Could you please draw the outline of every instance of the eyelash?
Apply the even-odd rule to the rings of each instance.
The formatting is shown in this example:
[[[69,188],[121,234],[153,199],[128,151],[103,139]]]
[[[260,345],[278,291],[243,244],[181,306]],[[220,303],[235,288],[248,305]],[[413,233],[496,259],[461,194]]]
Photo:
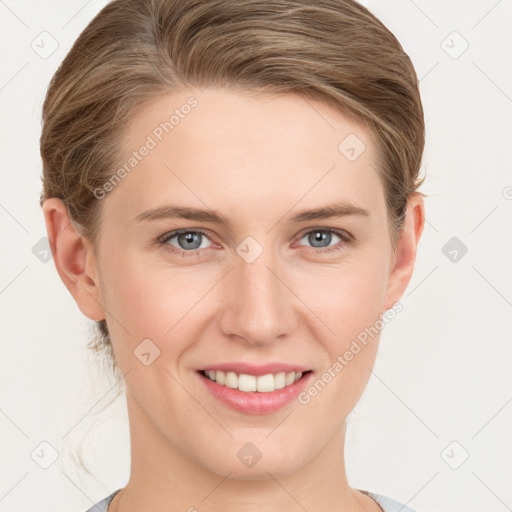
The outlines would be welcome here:
[[[209,239],[209,237],[207,233],[201,230],[195,230],[185,229],[168,233],[159,238],[158,241],[165,249],[174,254],[180,254],[184,257],[188,257],[196,255],[200,258],[200,252],[204,249],[199,249],[188,251],[183,250],[166,243],[171,239],[181,234],[190,233],[200,234]],[[334,246],[325,248],[316,248],[312,247],[311,249],[317,249],[315,252],[322,254],[336,252],[342,250],[346,245],[352,241],[352,236],[345,232],[333,229],[325,228],[314,228],[305,232],[295,240],[297,241],[312,233],[319,232],[334,234],[340,237],[341,241]]]

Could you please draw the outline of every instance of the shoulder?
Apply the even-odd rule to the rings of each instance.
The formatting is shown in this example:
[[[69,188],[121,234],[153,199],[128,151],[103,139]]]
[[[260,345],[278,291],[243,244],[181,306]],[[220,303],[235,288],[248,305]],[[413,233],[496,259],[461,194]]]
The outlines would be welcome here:
[[[363,490],[359,491],[374,499],[380,506],[384,512],[417,512],[407,506],[392,499],[386,496],[379,494]]]
[[[117,490],[99,502],[94,505],[85,512],[107,512],[108,507],[110,503],[114,497],[121,489],[117,489]]]

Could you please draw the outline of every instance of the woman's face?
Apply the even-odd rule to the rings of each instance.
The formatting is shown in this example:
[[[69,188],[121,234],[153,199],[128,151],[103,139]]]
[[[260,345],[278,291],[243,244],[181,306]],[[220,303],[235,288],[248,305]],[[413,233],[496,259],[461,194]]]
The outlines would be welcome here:
[[[252,96],[224,89],[178,91],[159,98],[140,111],[129,125],[125,172],[119,172],[120,183],[97,193],[102,209],[101,236],[94,264],[102,294],[97,295],[108,324],[118,364],[125,378],[132,433],[141,449],[165,457],[167,450],[220,475],[251,479],[288,474],[313,461],[344,428],[345,419],[363,392],[375,359],[381,315],[399,299],[409,279],[408,270],[396,276],[393,272],[397,258],[391,247],[383,187],[377,173],[376,145],[367,128],[323,104],[294,95]],[[304,373],[292,386],[291,372],[295,370]],[[414,255],[406,252],[401,261],[406,265]],[[211,381],[202,371],[211,369],[211,377],[225,384]],[[240,391],[236,386],[251,390],[255,384],[263,391]]]

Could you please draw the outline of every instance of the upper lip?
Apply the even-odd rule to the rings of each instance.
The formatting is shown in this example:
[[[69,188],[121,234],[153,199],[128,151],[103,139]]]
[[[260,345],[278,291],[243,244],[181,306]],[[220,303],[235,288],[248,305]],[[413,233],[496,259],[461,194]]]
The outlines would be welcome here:
[[[258,376],[283,372],[287,373],[296,372],[305,372],[311,369],[301,365],[279,362],[268,363],[259,365],[245,362],[234,362],[230,363],[224,363],[208,365],[199,369],[199,371],[206,371],[210,370],[217,371],[231,371],[240,374],[245,374]]]

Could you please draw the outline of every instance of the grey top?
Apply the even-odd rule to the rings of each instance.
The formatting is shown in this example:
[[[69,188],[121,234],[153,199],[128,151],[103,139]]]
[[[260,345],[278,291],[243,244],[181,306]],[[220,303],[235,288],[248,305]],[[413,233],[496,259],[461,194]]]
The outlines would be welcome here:
[[[380,506],[384,512],[415,512],[414,510],[392,499],[385,496],[360,489],[360,492],[367,495],[375,500]],[[98,503],[89,508],[86,512],[106,512],[110,503],[114,497],[121,489],[118,489]]]

